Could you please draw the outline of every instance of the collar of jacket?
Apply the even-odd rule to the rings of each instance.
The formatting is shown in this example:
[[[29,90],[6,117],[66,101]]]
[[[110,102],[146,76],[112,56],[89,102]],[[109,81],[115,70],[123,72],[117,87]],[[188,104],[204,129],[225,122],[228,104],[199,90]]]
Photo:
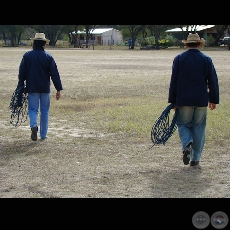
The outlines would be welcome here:
[[[33,50],[44,50],[44,48],[42,47],[34,47]]]

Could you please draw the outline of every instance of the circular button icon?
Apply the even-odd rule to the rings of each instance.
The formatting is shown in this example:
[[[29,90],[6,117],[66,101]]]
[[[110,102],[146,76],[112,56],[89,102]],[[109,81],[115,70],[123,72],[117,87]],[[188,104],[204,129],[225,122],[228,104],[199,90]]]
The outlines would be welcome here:
[[[210,223],[210,218],[208,214],[207,213],[203,211],[198,211],[200,212],[197,212],[193,215],[192,220],[193,225],[198,229],[205,229]]]
[[[221,211],[218,211],[214,213],[213,214],[211,217],[211,223],[214,228],[218,229],[222,229],[226,227],[228,223],[228,216],[226,215],[227,214]]]

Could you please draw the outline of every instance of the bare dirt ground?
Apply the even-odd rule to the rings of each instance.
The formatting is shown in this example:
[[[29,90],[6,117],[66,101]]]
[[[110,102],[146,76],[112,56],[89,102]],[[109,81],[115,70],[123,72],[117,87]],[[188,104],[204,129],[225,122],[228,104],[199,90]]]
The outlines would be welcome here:
[[[229,159],[230,147],[229,132],[230,122],[229,118],[230,52],[226,49],[203,50],[213,58],[219,78],[221,97],[220,104],[216,111],[210,112],[207,127],[207,140],[203,154],[200,168],[192,168],[183,164],[180,143],[176,132],[166,144],[152,147],[150,132],[153,124],[167,104],[167,96],[172,62],[175,55],[185,50],[181,49],[153,50],[146,51],[140,50],[106,50],[46,49],[55,57],[61,76],[64,88],[60,101],[55,100],[55,90],[52,84],[50,120],[47,140],[33,142],[30,138],[29,120],[16,128],[10,124],[10,116],[9,105],[12,94],[17,84],[18,67],[22,56],[30,48],[0,48],[0,82],[1,95],[0,106],[0,198],[7,198],[204,198],[230,198],[230,174]],[[119,122],[121,114],[112,109],[114,105],[120,112],[124,110],[123,117],[131,122],[124,125]],[[144,129],[139,134],[132,125],[136,122],[137,130]],[[215,122],[210,118],[214,116],[222,118]],[[127,112],[134,101],[136,108]],[[150,115],[143,109],[145,105],[151,111]],[[134,118],[142,114],[134,123]],[[136,116],[133,111],[137,112]]]

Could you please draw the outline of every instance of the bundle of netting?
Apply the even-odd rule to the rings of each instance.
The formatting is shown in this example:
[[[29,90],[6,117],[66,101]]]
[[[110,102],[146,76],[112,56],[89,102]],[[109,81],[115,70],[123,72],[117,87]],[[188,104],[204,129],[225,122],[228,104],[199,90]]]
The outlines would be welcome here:
[[[27,120],[28,112],[28,97],[26,93],[24,93],[25,87],[24,89],[24,85],[20,86],[17,86],[15,90],[12,95],[9,107],[11,112],[10,123],[16,127],[20,126],[21,124]]]
[[[165,145],[165,144],[167,141],[173,134],[176,131],[177,127],[177,119],[178,109],[174,110],[171,110],[174,108],[174,104],[169,104],[162,113],[156,121],[153,126],[151,132],[151,139],[153,143],[153,147],[156,144],[161,144]],[[170,113],[171,111],[175,111],[174,112],[172,119],[170,121]]]

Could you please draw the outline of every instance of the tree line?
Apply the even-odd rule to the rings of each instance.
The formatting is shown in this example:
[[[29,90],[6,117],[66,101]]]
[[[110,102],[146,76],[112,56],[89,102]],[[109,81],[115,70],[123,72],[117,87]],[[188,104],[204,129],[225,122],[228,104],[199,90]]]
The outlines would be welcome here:
[[[22,38],[29,39],[34,36],[35,32],[40,32],[45,33],[47,38],[50,40],[49,45],[51,46],[55,46],[57,41],[67,37],[70,44],[77,44],[80,38],[78,34],[73,32],[81,30],[81,31],[85,30],[85,39],[87,44],[93,32],[97,28],[112,28],[116,29],[120,31],[122,35],[124,40],[130,38],[132,39],[131,49],[134,49],[135,41],[139,38],[144,39],[148,37],[154,37],[155,41],[155,49],[159,49],[159,40],[162,36],[167,35],[165,31],[174,28],[181,28],[186,39],[189,26],[195,32],[198,25],[0,25],[0,35],[5,42],[8,40],[10,46],[14,46],[19,45]],[[223,35],[226,30],[230,31],[230,25],[214,25],[217,32],[215,37],[213,40],[211,45],[218,45],[219,39],[223,37]],[[183,31],[182,28],[187,28]]]

